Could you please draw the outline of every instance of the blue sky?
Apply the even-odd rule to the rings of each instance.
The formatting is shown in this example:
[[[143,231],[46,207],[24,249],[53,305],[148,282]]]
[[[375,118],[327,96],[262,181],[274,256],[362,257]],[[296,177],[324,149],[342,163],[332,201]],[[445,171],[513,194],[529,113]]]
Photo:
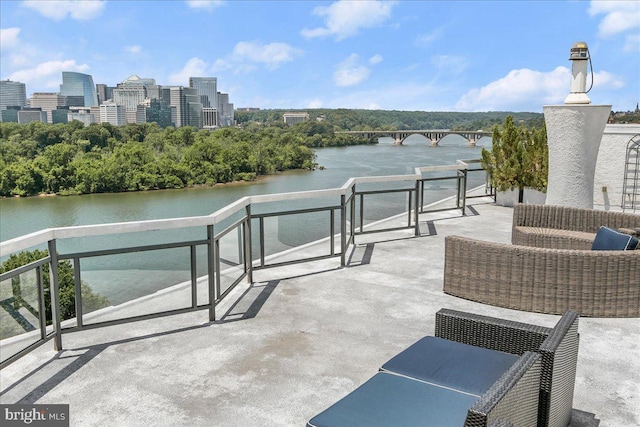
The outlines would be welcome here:
[[[219,91],[228,93],[236,107],[282,108],[350,108],[440,111],[542,111],[542,105],[561,104],[570,90],[571,76],[570,48],[575,41],[588,42],[595,72],[594,84],[589,96],[594,104],[612,104],[615,111],[633,109],[640,100],[640,1],[342,1],[332,2],[296,1],[21,1],[4,0],[0,2],[0,78],[27,83],[27,96],[34,92],[59,92],[62,71],[77,71],[91,74],[95,82],[114,86],[132,74],[156,79],[158,85],[188,85],[188,76],[217,76]]]

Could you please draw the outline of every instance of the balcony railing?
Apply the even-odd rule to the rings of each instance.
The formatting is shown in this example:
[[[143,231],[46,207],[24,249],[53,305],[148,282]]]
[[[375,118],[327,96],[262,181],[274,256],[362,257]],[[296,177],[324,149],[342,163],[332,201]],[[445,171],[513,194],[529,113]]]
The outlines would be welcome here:
[[[300,192],[251,196],[245,197],[209,215],[168,219],[67,227],[47,229],[0,243],[0,249],[3,257],[46,245],[48,256],[0,275],[0,314],[3,326],[0,331],[1,369],[49,340],[53,340],[55,350],[62,349],[62,335],[66,333],[201,310],[207,310],[209,322],[216,320],[216,307],[244,279],[253,283],[253,270],[339,257],[341,266],[345,266],[348,248],[355,243],[355,237],[362,234],[407,229],[414,230],[415,237],[419,235],[419,213],[425,212],[425,182],[456,180],[455,209],[461,209],[465,215],[468,172],[484,171],[468,165],[479,161],[458,161],[456,165],[415,168],[415,174],[351,178],[340,188]],[[86,308],[82,266],[97,258],[112,266],[111,274],[117,276],[117,269],[122,264],[136,265],[144,253],[151,257],[160,252],[188,267],[180,269],[188,272],[188,276],[161,291],[118,305],[92,311]],[[312,216],[316,226],[323,222],[325,238],[314,240],[313,250],[293,251],[283,258],[269,253],[277,237],[269,233],[268,222],[285,218]],[[397,210],[406,212],[406,225],[389,228],[373,227],[365,222],[366,213],[376,197],[392,197]],[[75,314],[70,319],[63,319],[61,313],[61,296],[59,273],[61,262],[71,263],[74,283]],[[87,240],[97,245],[97,249],[62,253],[57,243],[74,239]],[[101,247],[100,236],[123,236],[126,244],[116,248]],[[141,234],[154,232],[167,236],[170,241],[139,244]],[[268,208],[288,204],[299,205],[286,210]],[[45,269],[48,269],[50,287],[45,286]],[[492,194],[492,189],[486,187],[485,194]],[[44,303],[47,292],[51,303]],[[134,278],[127,277],[128,283],[135,282]],[[308,204],[299,208],[302,200]],[[170,293],[172,298],[161,298]]]

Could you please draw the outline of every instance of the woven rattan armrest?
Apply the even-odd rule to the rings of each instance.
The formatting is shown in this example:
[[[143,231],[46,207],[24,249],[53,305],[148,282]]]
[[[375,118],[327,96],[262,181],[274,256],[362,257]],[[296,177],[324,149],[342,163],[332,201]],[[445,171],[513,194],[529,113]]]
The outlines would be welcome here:
[[[465,427],[474,427],[494,425],[536,426],[538,418],[539,392],[542,364],[542,360],[540,354],[533,352],[525,352],[516,362],[487,392],[483,394],[469,410],[465,423]]]
[[[447,339],[501,351],[522,355],[526,351],[536,351],[542,356],[542,374],[540,384],[539,426],[566,426],[570,421],[575,383],[579,339],[578,328],[579,314],[569,311],[563,315],[554,328],[549,328],[448,309],[442,309],[436,313],[436,336]]]

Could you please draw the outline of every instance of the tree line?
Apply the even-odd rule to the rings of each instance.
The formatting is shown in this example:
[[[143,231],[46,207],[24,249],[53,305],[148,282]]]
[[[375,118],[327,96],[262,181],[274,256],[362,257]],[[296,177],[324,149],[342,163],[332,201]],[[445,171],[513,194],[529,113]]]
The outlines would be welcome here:
[[[266,125],[248,125],[241,128],[224,128],[214,131],[203,130],[187,127],[161,129],[156,123],[132,124],[117,127],[108,123],[85,125],[75,121],[67,124],[48,124],[33,122],[28,124],[0,123],[0,196],[26,196],[40,194],[79,194],[179,188],[254,179],[258,176],[291,169],[310,169],[315,167],[313,147],[367,143],[371,141],[334,134],[333,127],[329,123],[308,122],[289,127],[280,122]]]
[[[448,129],[456,131],[475,131],[481,129],[490,131],[496,125],[501,125],[507,116],[512,116],[516,122],[528,128],[539,127],[543,124],[544,120],[543,114],[527,112],[436,112],[414,111],[378,110],[324,109],[288,110],[272,109],[268,110],[236,111],[235,116],[238,123],[242,125],[249,123],[267,123],[282,122],[282,115],[286,112],[307,112],[310,116],[310,122],[320,119],[332,124],[336,130],[351,130],[356,131],[379,130],[390,130]]]

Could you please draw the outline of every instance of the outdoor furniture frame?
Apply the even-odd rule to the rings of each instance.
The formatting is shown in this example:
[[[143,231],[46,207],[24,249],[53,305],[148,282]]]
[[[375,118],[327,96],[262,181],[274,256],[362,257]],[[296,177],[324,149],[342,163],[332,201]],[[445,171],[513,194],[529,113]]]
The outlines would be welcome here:
[[[550,328],[446,309],[441,309],[436,315],[435,337],[464,344],[521,356],[473,405],[468,411],[464,425],[475,426],[567,426],[571,417],[579,338],[578,331],[578,315],[574,312],[566,312],[554,327]],[[442,417],[442,413],[431,414],[427,403],[433,400],[434,388],[443,387],[460,408],[460,393],[468,394],[450,383],[424,379],[405,370],[401,373],[383,369],[388,363],[381,368],[381,372],[341,400],[315,417],[307,424],[311,427],[349,425],[364,422],[368,424],[373,422],[397,424],[414,422],[421,417],[427,422]],[[540,371],[536,373],[535,360],[531,352],[538,353],[541,363]],[[412,395],[420,394],[422,399],[415,406],[410,404]],[[402,352],[398,356],[408,352],[425,350],[414,345]],[[429,369],[429,362],[422,362],[419,370]],[[444,391],[435,397],[443,398]],[[384,385],[377,384],[386,381]]]
[[[640,215],[628,213],[548,205],[522,204],[515,204],[514,209],[512,231],[512,244],[536,247],[559,249],[580,249],[589,250],[600,226],[604,226],[615,229],[628,229],[640,232]]]
[[[406,427],[420,425],[427,427],[487,427],[497,421],[522,427],[535,427],[537,422],[542,356],[534,352],[526,352],[480,397],[449,388],[386,372],[379,372],[362,385],[308,422],[306,427],[386,427],[391,426]]]
[[[555,326],[551,328],[447,309],[441,309],[436,315],[435,335],[441,338],[514,354],[522,354],[527,351],[536,351],[542,355],[542,368],[538,426],[565,427],[569,424],[571,417],[576,374],[579,340],[578,325],[580,316],[575,312],[569,311],[563,314]]]
[[[539,248],[481,241],[458,236],[446,236],[445,241],[444,292],[451,295],[491,305],[527,311],[551,314],[560,314],[570,310],[578,312],[581,316],[600,317],[640,317],[640,250],[614,251],[600,251]]]

